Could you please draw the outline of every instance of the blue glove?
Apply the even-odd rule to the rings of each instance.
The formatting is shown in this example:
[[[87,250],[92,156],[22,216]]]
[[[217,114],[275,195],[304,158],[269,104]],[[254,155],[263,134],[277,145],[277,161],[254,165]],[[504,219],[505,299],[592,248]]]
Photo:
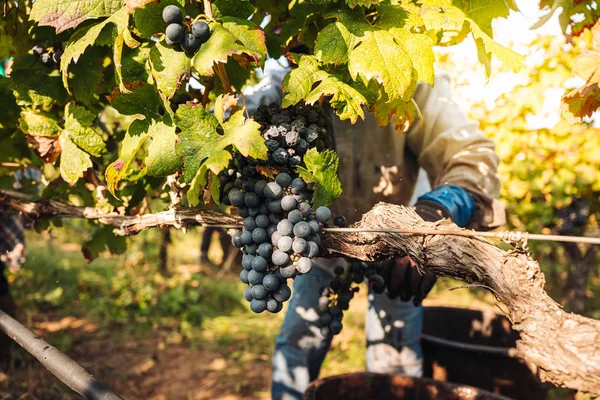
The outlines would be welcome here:
[[[444,185],[418,198],[415,208],[418,214],[424,219],[428,221],[435,221],[444,218],[451,219],[457,226],[464,227],[469,222],[475,213],[475,204],[473,199],[469,193],[464,189],[460,187],[451,185]]]

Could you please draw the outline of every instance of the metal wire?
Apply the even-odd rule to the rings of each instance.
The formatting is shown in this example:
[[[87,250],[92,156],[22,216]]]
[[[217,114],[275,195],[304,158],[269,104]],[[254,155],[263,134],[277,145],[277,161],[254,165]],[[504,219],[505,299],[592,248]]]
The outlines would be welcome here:
[[[323,228],[322,230],[326,232],[351,233],[377,233],[400,234],[425,235],[443,235],[469,237],[486,237],[493,238],[507,242],[526,242],[529,240],[579,243],[600,245],[600,238],[590,237],[537,234],[532,234],[525,232],[506,231],[496,232],[487,232],[466,230],[464,231],[442,230],[393,229],[387,229],[341,228]],[[205,227],[231,229],[240,229],[242,225],[230,224],[203,224],[200,226]]]

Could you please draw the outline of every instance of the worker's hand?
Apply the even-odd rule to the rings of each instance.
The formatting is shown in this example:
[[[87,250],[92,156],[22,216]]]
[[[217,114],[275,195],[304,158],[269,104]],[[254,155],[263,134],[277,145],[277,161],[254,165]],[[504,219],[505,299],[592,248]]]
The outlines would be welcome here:
[[[391,298],[395,298],[399,297],[403,301],[408,301],[412,298],[415,306],[420,305],[423,300],[428,294],[433,287],[437,279],[433,273],[429,272],[423,274],[418,270],[415,262],[408,256],[393,260],[389,260],[385,262],[384,269],[384,277],[387,283],[387,295]]]
[[[399,297],[403,301],[409,301],[412,297],[415,307],[419,305],[432,289],[437,279],[433,273],[426,271],[424,275],[419,271],[415,262],[408,256],[398,259],[386,261],[384,265],[384,278],[387,283],[387,295],[391,298],[395,298]],[[415,206],[415,211],[426,221],[433,222],[443,218],[451,219],[450,214],[445,208],[434,202],[425,200],[417,202]]]

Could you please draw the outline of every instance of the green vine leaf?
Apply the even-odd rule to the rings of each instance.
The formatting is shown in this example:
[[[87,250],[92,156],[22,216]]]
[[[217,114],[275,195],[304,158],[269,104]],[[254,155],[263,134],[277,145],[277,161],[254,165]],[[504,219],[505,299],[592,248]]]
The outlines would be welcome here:
[[[148,133],[152,141],[148,148],[148,153],[145,160],[146,165],[148,169],[148,175],[153,176],[168,176],[178,171],[182,165],[182,158],[177,155],[176,148],[176,144],[179,138],[175,132],[175,126],[169,125],[162,121],[150,125]]]
[[[56,104],[66,101],[67,97],[67,93],[60,80],[60,73],[56,70],[50,70],[39,62],[37,58],[30,54],[26,54],[15,61],[12,68],[10,83],[17,102],[21,106],[29,106],[38,107],[48,110]]]
[[[233,19],[228,19],[227,27],[218,23],[210,23],[209,25],[212,33],[210,38],[199,50],[195,55],[192,61],[193,66],[200,75],[207,76],[214,76],[213,66],[217,63],[227,63],[227,59],[231,56],[235,58],[238,63],[245,67],[251,64],[258,65],[266,58],[266,49],[264,35],[262,36],[256,31],[261,31],[257,25],[254,29],[249,28],[250,21],[244,21],[240,25]],[[262,52],[255,49],[265,49]]]
[[[69,66],[72,62],[77,63],[81,55],[85,52],[88,47],[95,45],[115,45],[115,39],[118,39],[123,32],[128,29],[129,15],[125,7],[117,11],[104,21],[78,30],[71,36],[61,59],[60,69],[62,73],[64,86],[68,89],[68,72]],[[119,70],[121,65],[121,52],[118,48],[115,54],[115,67],[117,70],[117,74],[121,74]],[[116,43],[117,47],[122,46],[122,43]]]
[[[259,159],[265,159],[267,155],[267,150],[260,132],[260,125],[251,119],[245,119],[243,109],[233,113],[227,121],[221,123],[217,117],[205,110],[202,106],[189,103],[179,107],[175,117],[176,124],[181,129],[180,142],[176,145],[178,154],[184,159],[184,180],[189,183],[195,178],[199,170],[204,167],[217,174],[227,167],[232,157],[227,148],[233,145],[243,156]],[[223,104],[223,99],[218,99],[217,103]],[[222,130],[223,134],[218,133]]]
[[[226,16],[233,17],[241,18],[246,20],[255,12],[255,8],[250,1],[246,0],[214,0],[212,6],[213,14],[215,18],[221,18]]]
[[[182,78],[189,72],[190,66],[190,60],[184,52],[176,50],[165,45],[164,40],[156,44],[150,51],[150,56],[151,72],[153,77],[160,92],[169,100],[182,85]]]
[[[112,195],[118,198],[115,193],[119,182],[127,175],[127,171],[132,162],[146,140],[149,136],[148,131],[150,126],[148,121],[144,120],[136,120],[131,123],[123,140],[118,159],[109,165],[105,171],[105,177],[108,189]]]
[[[314,104],[323,96],[331,96],[331,105],[341,119],[350,119],[354,124],[359,117],[364,118],[363,106],[368,104],[367,99],[356,89],[342,80],[341,75],[334,75],[322,69],[315,56],[301,56],[298,62],[298,67],[285,76],[283,83],[283,89],[285,93],[282,104],[283,108],[296,104],[301,101],[305,101],[308,104]]]
[[[161,120],[164,109],[163,102],[153,86],[145,82],[137,82],[126,84],[127,90],[125,93],[117,89],[108,98],[112,106],[120,113],[124,115],[138,116],[140,119],[153,120]]]
[[[33,5],[30,18],[36,21],[42,26],[51,26],[55,28],[57,33],[59,33],[70,28],[74,28],[86,20],[112,16],[120,10],[124,5],[124,0],[36,0]]]
[[[313,209],[322,206],[329,206],[338,199],[342,192],[341,184],[338,177],[339,158],[335,151],[329,150],[320,153],[314,148],[308,151],[304,156],[304,160],[306,167],[298,167],[297,171],[302,178],[308,182],[316,183],[316,187],[313,198]]]

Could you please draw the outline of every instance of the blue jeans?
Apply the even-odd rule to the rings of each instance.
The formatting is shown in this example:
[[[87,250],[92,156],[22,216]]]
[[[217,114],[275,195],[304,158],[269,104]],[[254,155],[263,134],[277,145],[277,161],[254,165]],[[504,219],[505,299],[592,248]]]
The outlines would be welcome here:
[[[317,309],[320,288],[328,285],[332,278],[328,272],[320,268],[314,268],[310,273],[296,278],[293,287],[293,293],[284,322],[277,337],[273,359],[272,386],[272,400],[301,399],[304,391],[310,382],[317,379],[323,361],[332,342],[322,336],[316,322],[318,318]],[[414,307],[412,302],[402,302],[398,299],[392,301],[385,294],[379,295],[370,292],[368,296],[369,304],[366,321],[367,353],[367,370],[371,372],[388,373],[402,373],[414,376],[422,376],[422,351],[420,346],[423,312],[422,307]]]

